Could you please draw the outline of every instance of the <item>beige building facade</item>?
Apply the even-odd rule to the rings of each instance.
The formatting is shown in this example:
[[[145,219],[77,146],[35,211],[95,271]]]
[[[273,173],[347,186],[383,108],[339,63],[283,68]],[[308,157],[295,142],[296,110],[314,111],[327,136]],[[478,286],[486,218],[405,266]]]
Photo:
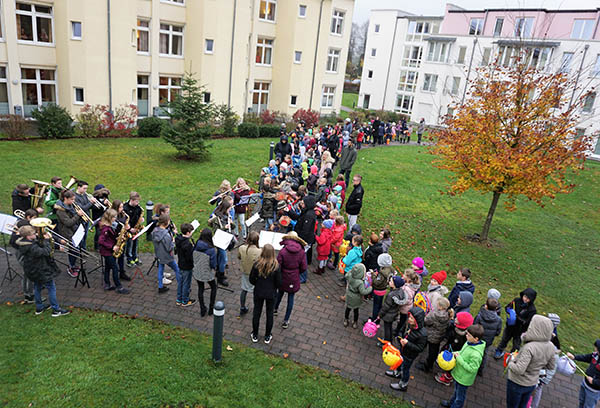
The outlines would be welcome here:
[[[298,108],[311,108],[326,114],[340,111],[354,0],[16,0],[0,0],[0,114],[21,114],[29,118],[33,109],[56,102],[76,114],[86,104],[120,105],[133,104],[138,107],[140,117],[164,114],[163,106],[178,93],[184,71],[193,72],[206,91],[205,99],[220,104],[228,104],[239,114],[269,110],[293,114]]]

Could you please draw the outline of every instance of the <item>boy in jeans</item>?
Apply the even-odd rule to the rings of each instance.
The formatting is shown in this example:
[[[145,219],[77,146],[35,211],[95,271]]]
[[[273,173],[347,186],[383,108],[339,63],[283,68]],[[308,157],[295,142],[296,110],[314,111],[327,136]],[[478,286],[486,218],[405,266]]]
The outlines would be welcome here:
[[[176,305],[185,307],[194,305],[197,301],[189,298],[192,273],[194,266],[193,256],[194,246],[191,242],[190,238],[194,230],[193,226],[189,223],[185,223],[180,226],[181,233],[175,237],[175,250],[178,256],[178,263],[181,273],[181,282],[178,281],[177,296]]]
[[[132,191],[130,194],[130,198],[123,206],[123,210],[129,217],[129,221],[131,237],[127,240],[125,252],[127,262],[127,266],[131,267],[142,264],[138,257],[138,240],[131,239],[140,231],[134,227],[139,223],[141,224],[144,222],[143,211],[139,204],[140,200],[140,196],[138,192]]]
[[[167,229],[170,222],[170,217],[166,214],[161,214],[158,219],[156,227],[152,233],[152,240],[155,252],[155,256],[158,260],[158,293],[163,293],[169,290],[169,288],[163,286],[163,276],[165,265],[167,265],[175,272],[178,285],[181,285],[181,274],[173,255],[174,245],[174,239]]]
[[[599,352],[600,348],[600,339],[597,339],[594,344],[594,353],[575,355],[569,352],[567,356],[571,359],[578,361],[589,363],[589,365],[586,371],[586,376],[584,377],[580,387],[579,398],[579,407],[588,408],[594,408],[600,399],[600,356]]]
[[[485,347],[485,342],[481,340],[484,334],[484,328],[480,325],[472,325],[467,328],[466,338],[467,336],[467,341],[459,352],[453,352],[456,361],[456,365],[452,371],[452,375],[455,380],[455,386],[454,393],[450,400],[445,400],[441,402],[441,407],[462,408],[466,400],[467,388],[473,384],[480,365],[482,360]]]

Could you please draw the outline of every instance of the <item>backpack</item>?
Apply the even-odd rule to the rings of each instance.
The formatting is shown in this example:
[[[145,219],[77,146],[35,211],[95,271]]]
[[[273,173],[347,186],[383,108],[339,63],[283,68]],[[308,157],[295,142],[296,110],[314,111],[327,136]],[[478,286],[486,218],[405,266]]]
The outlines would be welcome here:
[[[346,256],[347,255],[350,242],[349,240],[343,240],[342,243],[339,248],[340,258],[342,258]]]
[[[431,303],[427,293],[423,292],[424,291],[420,291],[415,294],[415,295],[413,299],[413,306],[421,308],[427,315],[431,310]]]
[[[387,289],[388,282],[383,274],[378,271],[379,270],[374,270],[371,275],[372,277],[372,285],[374,290],[383,290]]]
[[[211,270],[210,265],[210,257],[206,253],[195,250],[193,252],[194,269],[193,267],[193,277],[198,281],[206,282],[210,281],[214,279],[214,271]]]

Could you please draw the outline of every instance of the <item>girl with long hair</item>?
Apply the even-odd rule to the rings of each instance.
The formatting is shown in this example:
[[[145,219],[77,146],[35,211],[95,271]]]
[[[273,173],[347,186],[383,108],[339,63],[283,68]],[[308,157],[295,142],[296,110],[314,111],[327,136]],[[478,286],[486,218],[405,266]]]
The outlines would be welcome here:
[[[261,249],[259,247],[259,234],[255,231],[251,231],[245,243],[238,248],[238,257],[241,261],[242,276],[241,279],[240,310],[240,317],[248,312],[248,308],[246,306],[246,298],[248,293],[254,293],[254,286],[250,283],[249,278],[253,265],[258,259],[261,253]]]
[[[99,245],[99,252],[104,260],[104,290],[116,290],[117,293],[122,294],[128,294],[130,291],[122,286],[119,277],[119,272],[116,260],[112,252],[117,249],[116,244],[117,238],[117,234],[116,230],[117,226],[117,212],[112,209],[108,209],[104,214],[101,219],[98,226],[100,228]],[[110,284],[110,273],[112,269],[113,285]]]
[[[208,255],[210,267],[198,272],[200,274],[194,274],[197,280],[198,288],[198,300],[200,304],[201,316],[203,317],[207,314],[212,315],[216,297],[217,285],[215,278],[215,270],[217,267],[217,253],[212,241],[212,232],[210,228],[206,228],[201,231],[199,239],[196,243],[194,250]],[[211,289],[208,310],[204,302],[204,292],[205,284],[207,282]]]
[[[251,339],[254,343],[258,342],[258,331],[263,305],[266,305],[266,315],[267,319],[264,340],[264,344],[269,344],[273,338],[271,333],[273,325],[274,307],[275,298],[277,291],[281,284],[281,272],[278,261],[275,256],[275,251],[272,245],[266,244],[262,250],[260,256],[252,268],[249,279],[254,286],[253,330],[251,334]]]

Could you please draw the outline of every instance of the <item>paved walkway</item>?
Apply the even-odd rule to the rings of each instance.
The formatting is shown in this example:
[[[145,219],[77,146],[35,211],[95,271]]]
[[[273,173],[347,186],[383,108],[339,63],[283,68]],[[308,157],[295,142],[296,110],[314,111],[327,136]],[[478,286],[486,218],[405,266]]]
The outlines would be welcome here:
[[[217,299],[223,301],[226,307],[224,334],[227,340],[242,343],[278,355],[288,353],[290,359],[322,368],[424,407],[438,407],[441,399],[449,399],[454,387],[446,387],[435,382],[433,374],[427,375],[413,367],[408,393],[404,394],[389,389],[390,378],[383,375],[387,367],[381,359],[381,349],[376,346],[374,340],[366,338],[360,329],[343,328],[344,305],[338,300],[343,291],[335,282],[340,274],[328,271],[322,277],[310,272],[308,283],[303,285],[297,294],[289,328],[283,330],[281,326],[285,306],[282,302],[279,316],[275,318],[272,343],[266,346],[262,341],[254,345],[250,340],[252,311],[243,317],[239,317],[240,272],[236,250],[230,254],[228,276],[232,293],[219,289]],[[57,291],[60,304],[64,307],[71,305],[78,307],[96,309],[149,317],[210,334],[212,330],[212,318],[200,316],[198,305],[188,308],[175,306],[176,282],[172,283],[170,292],[158,295],[156,288],[156,268],[145,275],[154,258],[149,254],[143,254],[141,259],[144,263],[141,270],[145,281],[138,276],[130,284],[133,293],[126,295],[117,295],[114,291],[104,292],[102,288],[102,273],[98,270],[89,275],[91,288],[72,287],[76,281],[64,272],[57,278]],[[469,389],[467,406],[486,408],[504,407],[506,383],[501,364],[489,358],[489,364],[483,377],[477,377],[475,385]],[[581,380],[578,376],[571,378],[558,374],[549,386],[545,387],[541,406],[556,408],[577,406],[578,387]],[[7,282],[1,287],[0,302],[22,300],[20,277],[11,282]],[[364,302],[360,312],[360,320],[369,315],[372,307],[371,302]],[[0,276],[4,276],[6,261],[4,255],[0,259]],[[197,286],[193,284],[193,298],[197,298]],[[11,264],[21,271],[12,256]],[[263,315],[260,331],[264,330],[265,319]],[[133,269],[128,269],[129,275],[133,274]],[[249,307],[253,303],[249,295]]]

